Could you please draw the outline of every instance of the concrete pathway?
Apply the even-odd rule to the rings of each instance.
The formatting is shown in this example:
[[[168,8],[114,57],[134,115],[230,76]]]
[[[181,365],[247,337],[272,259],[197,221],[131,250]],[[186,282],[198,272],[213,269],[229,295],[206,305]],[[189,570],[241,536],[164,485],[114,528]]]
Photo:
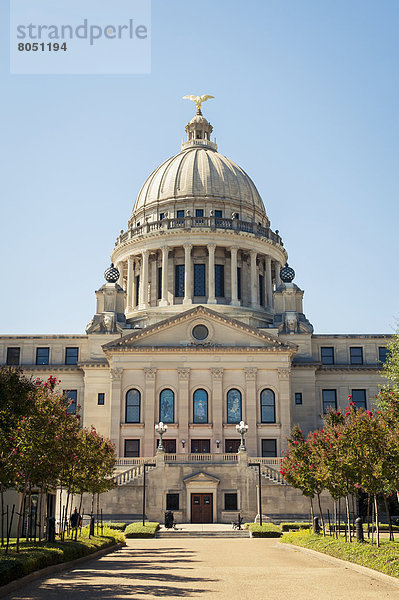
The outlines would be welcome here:
[[[348,567],[342,567],[283,545],[274,539],[214,539],[191,539],[185,540],[128,540],[128,547],[98,559],[91,560],[79,567],[31,584],[7,597],[7,600],[106,600],[110,599],[149,600],[162,598],[173,599],[184,598],[220,600],[348,600],[359,598],[363,600],[399,600],[399,586],[357,572]]]

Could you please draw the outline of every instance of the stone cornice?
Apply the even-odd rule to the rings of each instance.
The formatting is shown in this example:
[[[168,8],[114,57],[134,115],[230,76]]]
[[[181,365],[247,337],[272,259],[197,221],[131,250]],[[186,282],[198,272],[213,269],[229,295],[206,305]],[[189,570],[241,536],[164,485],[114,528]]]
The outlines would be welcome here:
[[[82,369],[80,365],[57,365],[51,364],[53,365],[21,365],[20,367],[22,371],[34,371],[58,372],[77,372],[82,373]]]
[[[359,365],[345,364],[323,365],[318,361],[310,362],[292,362],[292,368],[299,369],[304,369],[308,368],[316,371],[327,372],[345,372],[343,371],[350,372],[357,371],[361,372],[366,371],[381,371],[383,367],[382,364],[367,364]]]

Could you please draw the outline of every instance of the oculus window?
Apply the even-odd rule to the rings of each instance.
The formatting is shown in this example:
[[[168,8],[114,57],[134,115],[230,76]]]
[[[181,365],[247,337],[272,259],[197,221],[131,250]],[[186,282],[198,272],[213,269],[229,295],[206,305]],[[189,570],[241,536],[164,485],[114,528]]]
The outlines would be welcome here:
[[[159,420],[165,423],[174,423],[174,392],[170,389],[165,389],[161,391],[160,395],[159,416]]]
[[[198,340],[201,341],[205,340],[208,336],[209,335],[209,331],[207,327],[202,324],[198,324],[200,325],[197,325],[193,328],[192,333],[193,337]]]
[[[227,423],[239,423],[242,419],[242,397],[241,392],[237,389],[232,389],[227,392]]]
[[[332,410],[330,409],[336,410],[337,408],[337,399],[336,390],[334,389],[324,389],[322,390],[323,412],[324,414],[328,412],[328,410]]]
[[[264,389],[261,393],[260,399],[261,403],[261,423],[276,423],[275,412],[275,395],[273,391],[269,389]]]
[[[205,389],[199,389],[194,392],[193,399],[193,423],[208,423],[208,395]]]
[[[136,389],[132,389],[127,392],[126,397],[126,410],[125,419],[126,423],[140,423],[141,396],[140,391]]]

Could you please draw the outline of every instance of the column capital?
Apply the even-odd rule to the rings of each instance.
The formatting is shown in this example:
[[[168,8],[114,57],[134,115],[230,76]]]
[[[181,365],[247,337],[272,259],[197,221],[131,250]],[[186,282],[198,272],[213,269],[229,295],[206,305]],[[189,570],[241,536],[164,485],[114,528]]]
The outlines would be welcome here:
[[[265,258],[265,259],[268,265],[269,264],[270,266],[272,259],[270,255],[266,255]]]
[[[179,368],[178,370],[177,368],[179,379],[184,380],[188,380],[189,378],[190,372],[190,368]]]
[[[279,378],[283,380],[287,380],[289,378],[291,369],[287,368],[279,368],[278,370],[278,374]]]
[[[120,381],[123,373],[123,368],[118,367],[114,367],[110,369],[110,374],[112,382],[113,381]]]
[[[188,243],[184,243],[186,244],[183,244],[183,247],[185,251],[191,251],[191,250],[193,246],[193,244]]]
[[[256,378],[258,369],[254,367],[249,367],[251,368],[244,368],[244,369],[246,380],[255,380]]]
[[[223,376],[224,369],[222,368],[211,368],[211,373],[213,378],[217,380],[221,380]]]
[[[229,247],[231,253],[232,252],[237,252],[239,250],[239,246],[235,245],[233,245]]]
[[[156,375],[157,369],[155,368],[145,368],[144,370],[146,379],[153,380],[154,380]]]
[[[249,251],[251,252],[250,253],[251,257],[255,256],[256,257],[258,253],[258,251],[253,249]]]
[[[164,252],[169,252],[170,248],[170,246],[166,244],[161,246],[161,251]]]
[[[208,251],[214,251],[216,248],[216,244],[214,243],[209,243],[211,244],[207,244],[207,247]]]

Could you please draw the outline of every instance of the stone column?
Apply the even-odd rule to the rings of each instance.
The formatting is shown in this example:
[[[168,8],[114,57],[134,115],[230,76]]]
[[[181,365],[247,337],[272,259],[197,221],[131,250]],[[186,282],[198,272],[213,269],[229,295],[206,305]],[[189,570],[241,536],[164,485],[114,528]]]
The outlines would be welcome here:
[[[212,380],[212,415],[209,411],[209,422],[212,422],[213,426],[213,447],[210,451],[224,453],[223,425],[223,415],[224,411],[223,392],[223,368],[211,368]],[[220,446],[219,451],[216,447],[216,439],[220,440]]]
[[[275,276],[276,288],[278,288],[281,284],[280,272],[281,268],[281,264],[277,261],[275,261]]]
[[[257,266],[256,262],[257,256],[257,252],[254,250],[250,250],[250,260],[251,258],[250,269],[251,274],[250,281],[250,290],[251,306],[258,307],[258,295],[257,290],[258,286],[257,275]]]
[[[142,253],[141,277],[140,280],[140,308],[142,309],[148,307],[148,291],[149,269],[149,250],[143,250]]]
[[[144,424],[144,433],[143,448],[141,452],[142,456],[153,456],[155,452],[155,422],[157,419],[157,404],[155,396],[156,368],[145,368],[145,383],[144,398],[142,398],[142,417]]]
[[[273,291],[272,282],[271,261],[271,257],[266,255],[265,264],[265,278],[266,294],[265,299],[266,297],[266,305],[269,309],[273,307]]]
[[[162,284],[161,299],[158,306],[168,306],[168,300],[167,296],[168,292],[167,288],[168,280],[168,265],[169,247],[165,245],[162,248]]]
[[[215,304],[217,303],[215,295],[215,254],[216,244],[207,244],[208,254],[208,297],[207,304]]]
[[[192,304],[192,265],[191,256],[192,244],[184,244],[185,258],[185,279],[184,284],[185,284],[183,304]]]
[[[287,445],[286,441],[290,434],[291,428],[291,405],[290,382],[290,368],[278,368],[279,384],[279,396],[276,403],[276,421],[280,421],[281,425],[281,435],[279,451],[281,457],[281,450],[286,450]]]
[[[133,263],[132,284],[132,308],[136,308],[136,277],[138,273],[138,264],[133,258]]]
[[[133,256],[128,256],[128,262],[127,285],[127,303],[126,314],[132,312],[134,299],[133,298],[133,293],[134,265],[134,260]]]
[[[122,415],[121,413],[122,409],[121,404],[121,381],[123,372],[123,368],[110,368],[110,391],[109,414],[109,422],[110,424],[109,435],[111,442],[115,444],[116,453],[118,457],[122,455],[123,457],[123,449],[120,444],[120,428]]]
[[[249,456],[257,456],[257,402],[258,404],[256,378],[257,380],[257,368],[250,367],[244,369],[246,382],[246,391],[245,396],[246,408],[246,421],[248,425],[248,432],[246,436],[246,445]]]
[[[118,285],[123,288],[123,273],[124,269],[123,266],[123,262],[119,262],[117,266],[119,273]]]
[[[189,422],[192,421],[192,406],[190,406],[189,387],[190,368],[177,368],[179,381],[178,384],[178,418],[179,430],[177,444],[177,452],[187,453],[191,452],[189,434]],[[185,447],[183,450],[181,442],[184,438],[185,442]]]
[[[237,279],[237,257],[238,247],[233,245],[230,249],[231,255],[231,300],[230,304],[234,306],[240,306],[240,301],[238,300]]]

